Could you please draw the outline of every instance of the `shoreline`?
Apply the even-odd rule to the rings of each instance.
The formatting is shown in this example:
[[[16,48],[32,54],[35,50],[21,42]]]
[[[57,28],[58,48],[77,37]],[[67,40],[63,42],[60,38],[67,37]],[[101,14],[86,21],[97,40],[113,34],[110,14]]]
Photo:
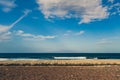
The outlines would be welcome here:
[[[0,61],[0,66],[105,66],[110,65],[108,66],[112,65],[115,65],[120,66],[120,60],[104,60],[106,59],[102,60],[104,59],[98,60],[92,60],[94,59],[89,60],[85,59],[87,60],[11,60],[7,61],[9,60],[4,61]]]
[[[120,80],[120,60],[27,60],[19,60],[15,61],[0,61],[0,80]]]

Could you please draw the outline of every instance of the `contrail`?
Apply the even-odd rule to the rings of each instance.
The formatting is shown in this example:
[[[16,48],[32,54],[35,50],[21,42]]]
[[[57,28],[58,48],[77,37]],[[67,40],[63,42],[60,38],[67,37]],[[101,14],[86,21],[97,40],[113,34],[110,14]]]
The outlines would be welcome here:
[[[27,16],[30,11],[31,13],[31,10],[25,10],[24,13],[24,15],[23,15],[10,25],[9,26],[1,25],[0,26],[0,33],[3,33],[8,31],[12,28],[25,17]]]
[[[13,27],[25,17],[27,16],[30,11],[31,10],[25,10],[24,13],[24,15],[23,15],[19,18],[13,23],[9,26],[9,30],[10,29]]]
[[[10,34],[12,33],[7,32],[12,28],[25,17],[27,16],[29,12],[32,12],[29,10],[25,10],[23,15],[14,22],[9,26],[0,25],[0,41],[9,39],[10,38]]]

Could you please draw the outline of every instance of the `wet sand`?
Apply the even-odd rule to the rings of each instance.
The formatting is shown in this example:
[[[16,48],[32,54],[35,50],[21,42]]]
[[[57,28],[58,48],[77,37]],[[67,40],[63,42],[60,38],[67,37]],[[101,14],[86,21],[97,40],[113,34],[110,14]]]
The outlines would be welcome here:
[[[1,61],[0,64],[4,64],[0,66],[0,80],[120,80],[120,64],[119,66],[120,61],[118,60],[90,60],[60,60],[62,61],[56,60],[58,61]],[[96,64],[94,65],[81,65],[80,67],[80,64],[87,64],[89,63],[90,64]],[[44,64],[48,63],[47,64],[49,63],[49,65],[45,66],[46,65],[40,66],[40,65],[44,63]],[[24,64],[25,65],[12,65],[20,63],[18,64]],[[79,65],[76,66],[71,64],[79,64]],[[41,64],[39,65],[35,65],[34,67],[34,64]],[[60,67],[58,64],[62,64]],[[65,66],[66,64],[67,61],[67,66]],[[4,65],[7,64],[9,64],[9,65]],[[30,65],[28,65],[28,64],[32,64]],[[100,65],[95,65],[98,64]],[[12,64],[11,66],[10,64]],[[25,64],[27,64],[26,66]],[[57,62],[57,65],[56,64]],[[64,63],[64,66],[63,64]]]

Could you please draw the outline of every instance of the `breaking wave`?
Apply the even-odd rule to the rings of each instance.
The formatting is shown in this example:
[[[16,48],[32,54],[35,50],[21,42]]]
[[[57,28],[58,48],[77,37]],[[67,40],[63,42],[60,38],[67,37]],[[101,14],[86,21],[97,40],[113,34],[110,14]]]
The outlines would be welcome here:
[[[87,59],[87,57],[54,57],[54,59],[65,60],[76,60],[83,59]]]

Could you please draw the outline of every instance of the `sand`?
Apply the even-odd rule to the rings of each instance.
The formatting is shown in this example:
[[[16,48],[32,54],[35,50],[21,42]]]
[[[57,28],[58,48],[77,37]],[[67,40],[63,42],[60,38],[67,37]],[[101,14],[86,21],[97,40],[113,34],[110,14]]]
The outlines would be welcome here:
[[[36,61],[30,61],[32,60],[26,61],[27,60],[23,61],[24,60],[20,61],[19,60],[17,61],[0,61],[1,66],[0,67],[0,80],[120,80],[120,61],[118,60],[54,60],[50,61],[46,60],[40,61],[34,60]],[[89,65],[83,65],[85,64],[91,64]],[[38,65],[33,65],[35,64],[40,64]],[[80,64],[76,66],[75,66],[76,64]],[[45,66],[45,64],[49,64],[47,65]],[[21,65],[18,65],[19,63]],[[29,63],[31,65],[28,65]],[[15,65],[16,63],[17,65]],[[27,65],[25,65],[26,63]],[[42,65],[43,63],[44,65]],[[67,63],[67,67],[66,65]]]
[[[120,60],[102,60],[104,59],[99,60],[95,60],[91,59],[92,60],[12,60],[0,61],[0,66],[15,66],[13,65],[18,66],[94,66],[101,65],[99,66],[104,65],[120,65]]]
[[[86,66],[26,66],[28,67],[20,66],[3,66],[5,67],[0,67],[0,80],[120,80],[120,67],[116,66],[102,67],[104,66],[100,67]]]

